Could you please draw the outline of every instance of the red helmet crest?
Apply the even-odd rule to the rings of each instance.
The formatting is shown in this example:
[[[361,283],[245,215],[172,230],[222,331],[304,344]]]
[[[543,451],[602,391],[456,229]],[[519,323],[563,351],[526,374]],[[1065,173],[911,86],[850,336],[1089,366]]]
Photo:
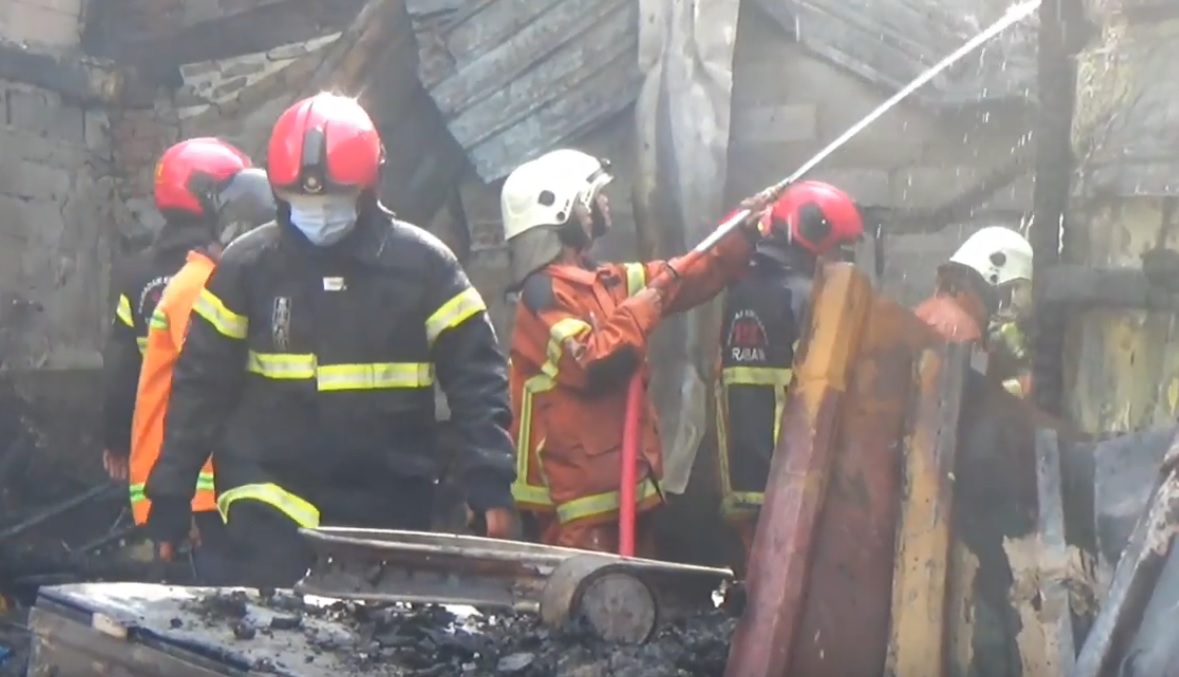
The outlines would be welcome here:
[[[355,191],[374,188],[378,182],[383,156],[379,135],[371,118],[354,98],[326,93],[321,93],[298,102],[281,114],[273,129],[268,148],[267,170],[271,184],[277,192],[312,194]]]

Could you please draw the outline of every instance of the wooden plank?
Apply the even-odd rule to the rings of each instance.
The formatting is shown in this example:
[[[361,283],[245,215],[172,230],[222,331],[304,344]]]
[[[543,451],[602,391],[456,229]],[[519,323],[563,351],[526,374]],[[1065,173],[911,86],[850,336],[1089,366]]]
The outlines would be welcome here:
[[[1043,547],[1040,582],[1041,608],[1039,613],[1050,652],[1053,647],[1056,651],[1047,657],[1053,672],[1042,677],[1063,677],[1072,673],[1076,657],[1068,580],[1070,555],[1065,530],[1061,456],[1057,431],[1049,428],[1037,428],[1036,433],[1036,467],[1039,510],[1037,524],[1041,543]]]
[[[732,639],[725,677],[778,677],[787,674],[795,642],[811,640],[795,636],[808,590],[811,554],[816,528],[823,506],[834,454],[840,408],[857,354],[872,298],[869,279],[849,264],[832,264],[822,268],[815,282],[813,315],[803,341],[794,383],[783,414],[781,432],[770,468],[765,499],[751,553],[747,577],[748,603]]]
[[[639,76],[637,61],[637,43],[617,39],[636,19],[632,12],[625,8],[610,16],[577,41],[563,45],[543,63],[480,100],[474,101],[465,109],[450,119],[449,126],[456,139],[466,148],[472,148],[524,120],[549,103],[555,103],[564,98],[617,99],[626,95],[617,89],[618,82],[601,82],[597,75],[604,70],[617,74],[615,81]],[[431,93],[437,100],[437,90]]]
[[[565,2],[528,25],[513,36],[489,50],[468,66],[460,68],[456,76],[443,81],[431,93],[444,116],[451,118],[475,103],[518,82],[521,75],[532,69],[555,75],[570,68],[567,60],[558,67],[549,61],[566,44],[579,44],[581,35],[595,32],[605,20],[614,20],[615,10],[621,7],[630,7],[637,12],[637,6],[625,0],[587,0],[583,2]],[[624,43],[632,39],[637,40],[637,21],[632,21],[629,26],[614,26],[613,41]],[[575,64],[580,67],[593,66],[593,62]],[[558,80],[546,78],[552,84]]]
[[[1070,677],[1102,677],[1115,671],[1139,626],[1159,575],[1171,550],[1176,532],[1179,528],[1179,471],[1175,468],[1179,460],[1179,444],[1173,443],[1164,462],[1161,481],[1156,485],[1149,508],[1142,516],[1115,570],[1113,579],[1100,611],[1080,651]]]
[[[973,347],[967,344],[951,343],[923,351],[915,371],[916,388],[904,453],[904,482],[894,561],[890,642],[883,673],[888,677],[936,677],[946,674],[947,586],[951,543],[959,422],[966,379]]]

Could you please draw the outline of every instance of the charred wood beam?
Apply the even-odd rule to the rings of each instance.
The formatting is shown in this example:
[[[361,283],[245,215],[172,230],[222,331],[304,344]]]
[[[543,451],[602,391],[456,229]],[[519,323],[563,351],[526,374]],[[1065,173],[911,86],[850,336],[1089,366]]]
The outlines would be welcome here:
[[[1033,196],[1033,224],[1028,236],[1034,253],[1034,281],[1038,284],[1061,259],[1061,230],[1068,227],[1065,218],[1071,193],[1071,181],[1074,164],[1071,131],[1075,103],[1076,69],[1071,53],[1079,46],[1071,44],[1070,36],[1077,33],[1069,27],[1079,25],[1083,11],[1079,0],[1044,0],[1039,9],[1038,66],[1038,91],[1039,107],[1035,131],[1036,147],[1035,180]],[[1067,320],[1066,308],[1057,304],[1038,311],[1033,341],[1032,364],[1035,403],[1041,410],[1059,415],[1063,409],[1065,336]]]
[[[1038,290],[1036,298],[1040,315],[1054,307],[1069,305],[1078,308],[1112,307],[1151,310],[1166,312],[1179,312],[1179,291],[1172,284],[1159,280],[1146,265],[1144,269],[1126,268],[1095,268],[1073,264],[1061,264],[1045,271],[1037,281]]]
[[[280,45],[302,42],[339,31],[350,23],[365,4],[364,0],[337,0],[327,3],[316,0],[286,0],[279,2],[259,3],[251,9],[184,26],[177,26],[174,31],[130,38],[120,37],[117,26],[111,26],[105,39],[97,40],[92,53],[134,66],[159,79],[182,64],[221,59],[269,50]]]
[[[109,104],[119,100],[124,86],[124,75],[110,64],[87,58],[70,58],[32,52],[22,45],[10,41],[0,40],[0,79],[21,82],[57,93],[69,101],[83,105],[97,103]]]
[[[323,59],[312,75],[301,89],[292,93],[289,101],[293,102],[325,89],[333,88],[339,91],[356,94],[366,80],[373,64],[393,41],[389,39],[393,33],[398,21],[407,21],[404,0],[368,0],[336,41],[325,49]],[[260,156],[263,146],[250,149],[255,156]]]

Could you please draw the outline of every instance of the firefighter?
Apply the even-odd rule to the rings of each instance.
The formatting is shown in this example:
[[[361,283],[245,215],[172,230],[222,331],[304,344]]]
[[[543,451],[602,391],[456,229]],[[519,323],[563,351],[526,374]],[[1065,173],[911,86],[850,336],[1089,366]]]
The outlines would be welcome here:
[[[209,218],[208,243],[190,251],[185,265],[172,277],[155,308],[150,320],[133,421],[130,466],[132,510],[136,525],[146,525],[151,503],[144,496],[144,485],[159,455],[164,436],[163,427],[171,386],[173,368],[184,341],[190,313],[224,246],[236,237],[274,219],[275,206],[266,173],[259,169],[245,169],[227,179],[211,182],[197,195],[200,208]],[[193,564],[201,585],[228,585],[234,583],[233,554],[215,501],[212,464],[207,460],[197,480],[196,493],[191,503],[199,546],[195,551]],[[217,146],[190,146],[178,153],[164,154],[166,163],[183,154],[217,151]],[[171,558],[171,552],[163,552],[166,558]]]
[[[612,180],[609,163],[573,149],[560,149],[521,165],[505,179],[501,199],[504,232],[511,258],[512,289],[519,292],[510,357],[517,449],[517,480],[512,490],[519,507],[538,516],[544,543],[600,551],[617,552],[621,445],[629,379],[638,371],[648,380],[645,358],[649,335],[663,318],[711,299],[746,268],[758,235],[756,217],[720,240],[713,251],[689,264],[683,259],[630,264],[598,264],[589,257],[589,248],[612,225],[604,189]],[[637,499],[636,552],[641,555],[652,555],[650,512],[663,502],[658,483],[662,473],[662,455],[653,405],[644,398]],[[667,271],[673,281],[661,288],[646,287],[646,282]]]
[[[146,250],[130,258],[114,277],[117,300],[115,315],[104,351],[103,369],[104,391],[104,441],[103,462],[108,474],[117,481],[127,481],[132,422],[135,409],[137,385],[147,338],[149,320],[160,297],[171,276],[183,266],[190,249],[207,244],[210,237],[210,221],[198,196],[212,185],[225,180],[251,165],[249,158],[233,146],[214,138],[194,138],[168,148],[155,167],[153,194],[155,207],[164,218],[164,225]]]
[[[795,346],[808,317],[812,282],[819,258],[851,261],[854,257],[853,246],[863,236],[863,221],[856,204],[846,193],[825,183],[808,181],[790,186],[763,218],[769,221],[746,276],[734,283],[726,293],[720,340],[720,367],[717,384],[717,419],[719,472],[722,518],[737,531],[747,559],[774,449],[787,388],[791,382]]]
[[[1014,230],[997,226],[982,228],[969,237],[945,264],[938,268],[936,293],[916,308],[915,313],[948,341],[977,342],[994,352],[1004,348],[988,340],[994,320],[1000,332],[1013,330],[1001,328],[1008,322],[1021,322],[1031,313],[1033,252],[1026,239]],[[1023,388],[1018,372],[988,369],[991,374],[1000,373],[999,378],[1009,390],[1021,393]],[[1019,335],[1016,345],[1022,345],[1023,341]]]
[[[304,574],[312,557],[297,528],[323,525],[428,530],[440,462],[435,453],[434,382],[440,383],[464,443],[459,471],[469,508],[493,537],[507,537],[516,525],[509,486],[514,478],[506,365],[482,300],[450,250],[429,232],[399,220],[381,205],[376,194],[384,156],[377,130],[365,110],[352,98],[323,93],[299,101],[278,117],[269,142],[267,172],[278,203],[276,222],[250,232],[227,248],[194,305],[185,346],[175,366],[162,453],[147,482],[146,495],[153,502],[148,524],[159,542],[176,544],[186,537],[194,480],[212,448],[219,507],[249,585],[288,586]]]

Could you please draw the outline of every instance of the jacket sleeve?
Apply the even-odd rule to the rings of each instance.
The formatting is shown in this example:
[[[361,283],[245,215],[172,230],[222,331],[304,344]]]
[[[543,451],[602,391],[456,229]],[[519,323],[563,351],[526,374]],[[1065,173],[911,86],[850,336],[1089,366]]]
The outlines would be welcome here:
[[[225,424],[235,405],[245,374],[248,329],[246,271],[241,261],[230,257],[228,252],[200,292],[189,315],[188,331],[174,368],[170,399],[165,419],[163,448],[147,482],[146,493],[150,499],[192,499],[199,471],[223,433]]]
[[[136,325],[131,303],[134,293],[130,292],[126,283],[121,283],[115,310],[103,353],[103,436],[105,449],[120,456],[129,456],[130,450],[131,428],[141,361],[141,356],[138,346]]]
[[[462,440],[463,447],[458,460],[459,478],[465,490],[468,504],[475,511],[512,507],[510,487],[515,478],[514,448],[509,432],[512,421],[506,363],[481,295],[472,285],[455,257],[448,251],[441,251],[425,302],[425,330],[437,376],[451,411],[451,420]]]
[[[649,336],[661,319],[661,312],[648,297],[632,296],[618,305],[610,315],[603,317],[586,316],[577,310],[582,306],[564,290],[555,287],[551,278],[542,272],[531,276],[524,285],[521,301],[534,320],[515,330],[529,333],[517,339],[523,343],[533,343],[528,352],[541,356],[537,365],[540,371],[564,386],[581,391],[590,396],[611,390],[634,373],[646,351]]]
[[[654,261],[647,264],[646,276],[649,281],[670,268],[677,277],[667,289],[664,315],[670,315],[688,310],[710,300],[746,271],[758,236],[752,228],[737,227],[718,242],[712,250],[693,260],[687,255],[666,261]]]

